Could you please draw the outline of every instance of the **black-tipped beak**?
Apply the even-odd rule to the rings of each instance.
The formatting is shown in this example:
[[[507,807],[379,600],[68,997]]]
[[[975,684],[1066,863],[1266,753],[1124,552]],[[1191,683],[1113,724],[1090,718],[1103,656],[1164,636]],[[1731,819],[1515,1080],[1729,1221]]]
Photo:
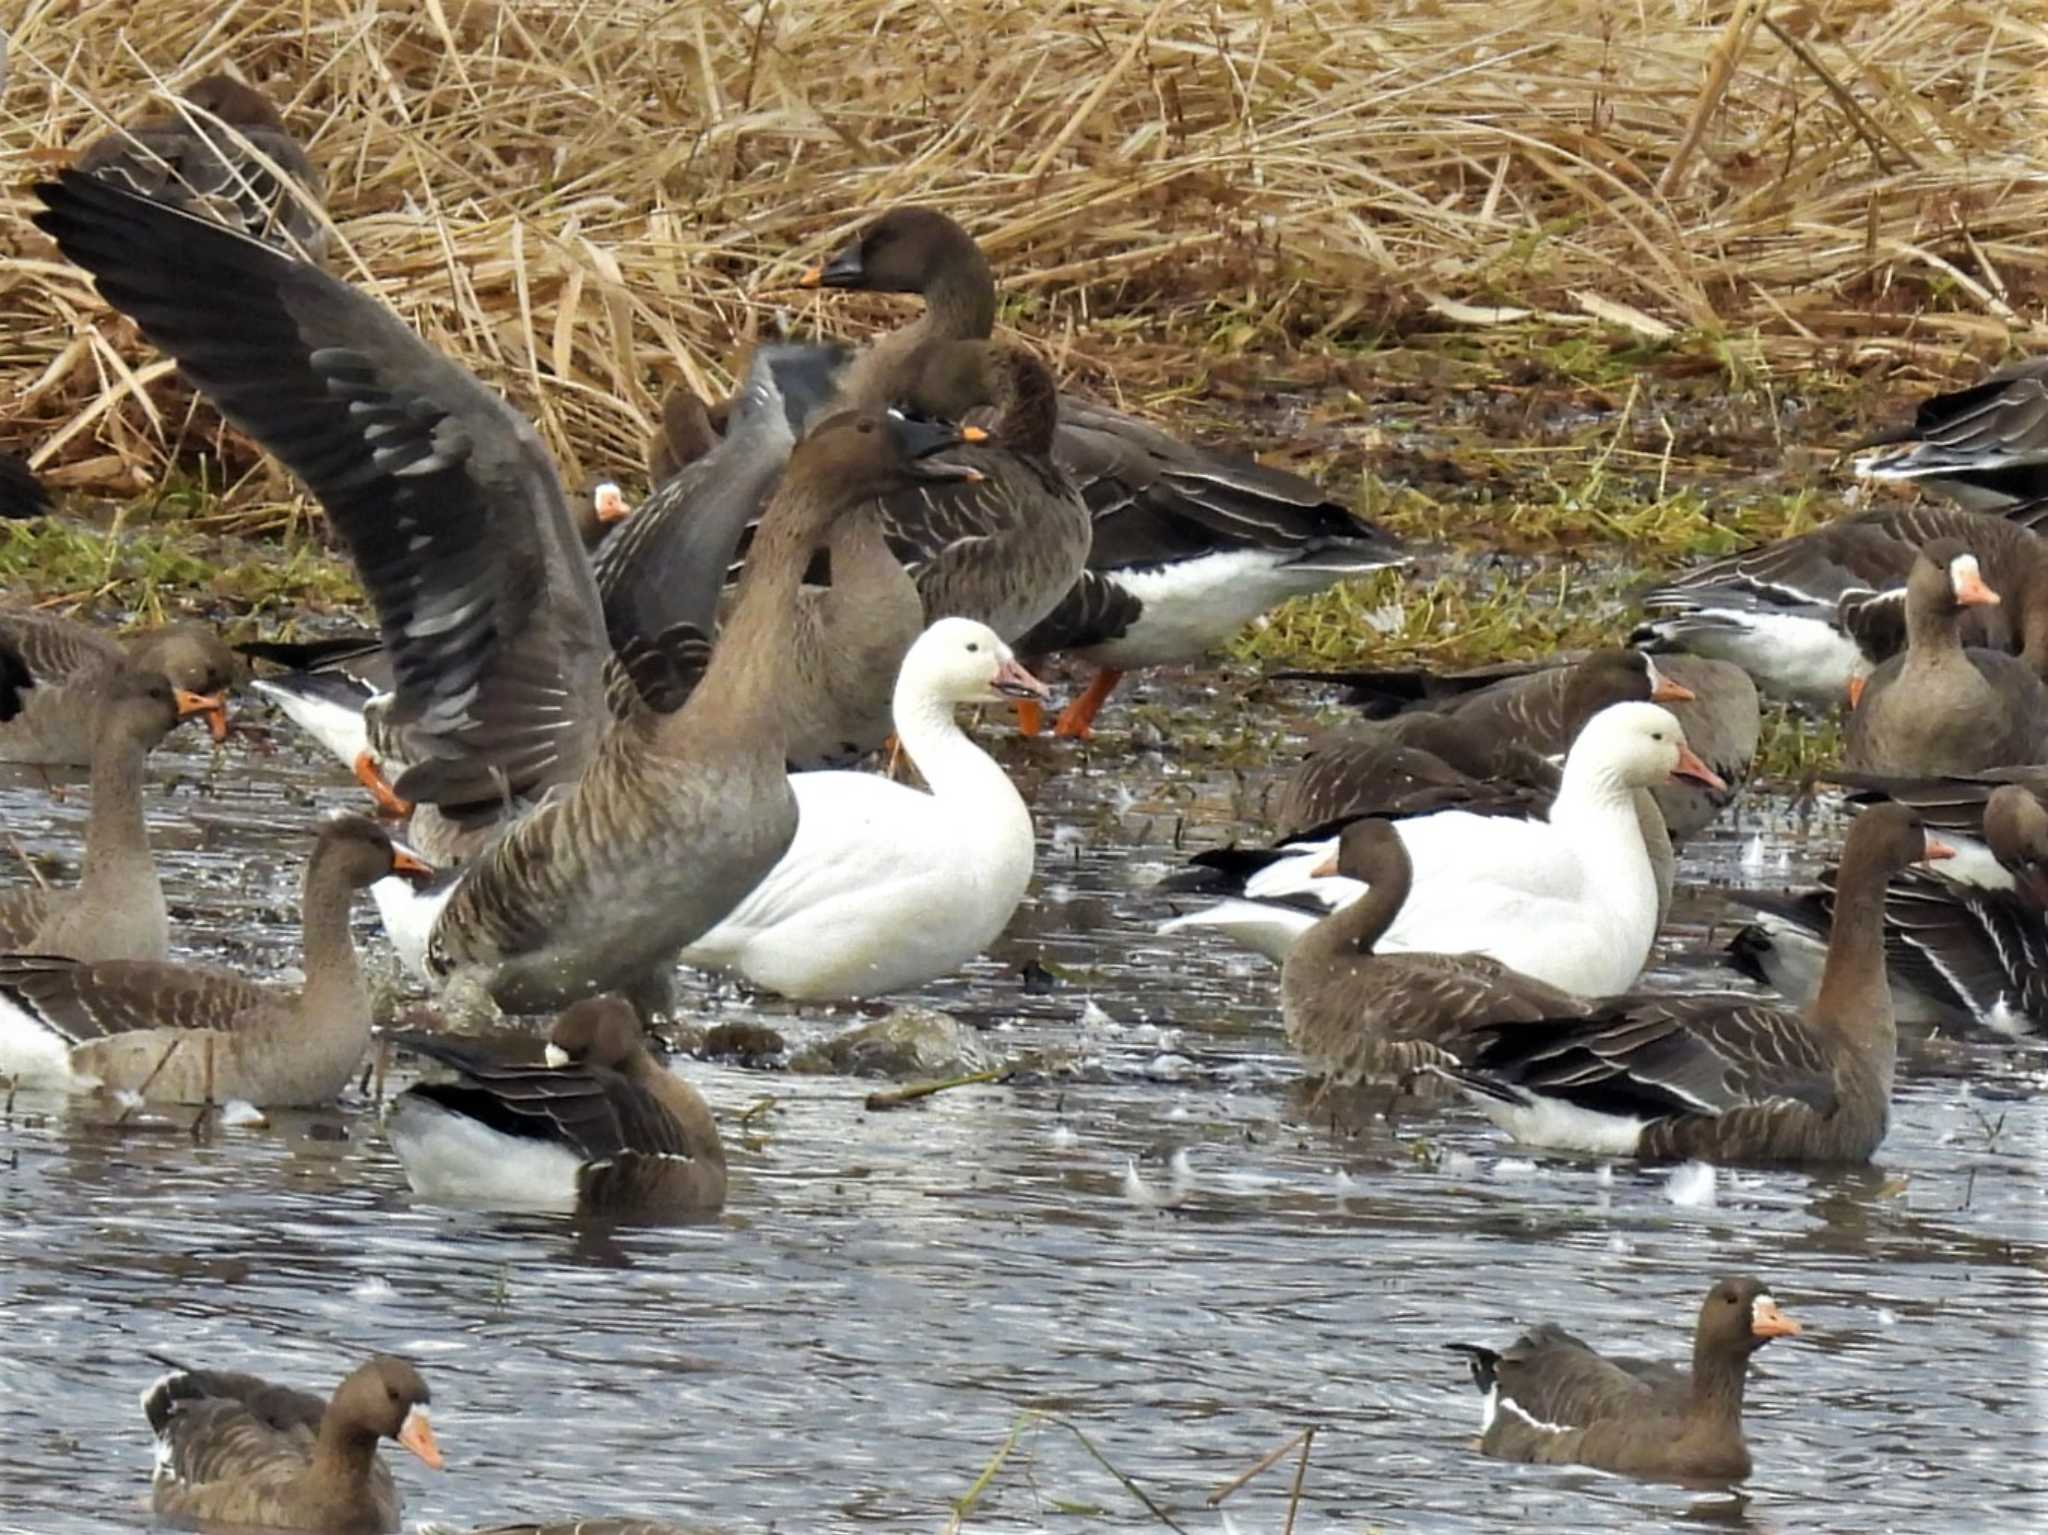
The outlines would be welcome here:
[[[860,289],[866,284],[860,243],[856,241],[836,252],[823,263],[808,270],[801,279],[801,286],[846,289]]]
[[[1050,689],[1013,658],[1002,661],[991,684],[992,691],[999,695],[1013,698],[1032,699],[1042,702],[1050,700]]]
[[[964,446],[976,439],[956,424],[919,418],[891,410],[888,417],[891,434],[913,477],[938,481],[977,481],[983,478],[979,471],[965,465],[934,461],[931,456]]]

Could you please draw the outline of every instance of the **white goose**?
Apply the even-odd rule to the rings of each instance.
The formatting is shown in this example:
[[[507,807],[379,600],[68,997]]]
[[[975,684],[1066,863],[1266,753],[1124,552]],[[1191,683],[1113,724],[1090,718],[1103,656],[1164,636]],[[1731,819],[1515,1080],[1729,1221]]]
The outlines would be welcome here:
[[[1658,889],[1631,792],[1678,776],[1721,790],[1727,785],[1690,750],[1676,717],[1657,705],[1625,702],[1600,711],[1584,728],[1566,759],[1562,783],[1547,820],[1525,820],[1452,811],[1398,821],[1397,829],[1416,871],[1412,893],[1374,951],[1485,954],[1533,978],[1582,995],[1608,995],[1632,985],[1649,954],[1657,929]],[[1335,839],[1280,848],[1244,879],[1240,895],[1162,924],[1161,931],[1206,926],[1278,960],[1316,919],[1363,894],[1360,882],[1317,871],[1334,858]]]
[[[680,955],[688,966],[736,972],[754,985],[798,1000],[847,999],[904,990],[948,974],[1000,935],[1029,883],[1034,861],[1034,835],[1028,809],[1002,769],[963,733],[954,719],[954,705],[1013,697],[1046,698],[1047,692],[988,626],[953,616],[932,624],[905,655],[892,699],[897,739],[931,786],[927,794],[872,773],[833,771],[792,775],[799,811],[797,835],[784,856],[739,905]]]

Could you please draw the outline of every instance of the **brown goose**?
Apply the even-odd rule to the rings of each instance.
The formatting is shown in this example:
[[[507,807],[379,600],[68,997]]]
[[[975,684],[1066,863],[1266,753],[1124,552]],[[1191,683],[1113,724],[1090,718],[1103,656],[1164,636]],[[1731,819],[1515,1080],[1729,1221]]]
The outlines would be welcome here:
[[[182,718],[216,709],[218,701],[176,690],[161,675],[124,668],[103,673],[74,691],[92,707],[93,753],[90,814],[78,887],[68,892],[34,888],[0,896],[0,950],[64,956],[80,960],[163,960],[169,948],[169,920],[156,865],[149,846],[142,804],[142,788],[147,754]]]
[[[1843,766],[1852,771],[1906,775],[1957,774],[2010,764],[2037,762],[2048,754],[2048,685],[2020,659],[2000,652],[1964,648],[1959,633],[1960,615],[1969,608],[1997,605],[2001,597],[1983,581],[1975,555],[1958,540],[1936,539],[1923,547],[1907,586],[1907,651],[1876,669],[1861,689],[1845,730]]]
[[[1867,440],[1860,447],[1882,449],[1855,461],[1855,472],[1867,478],[1920,482],[1974,508],[1997,512],[2038,502],[2048,495],[2048,358],[2034,358],[1996,370],[1973,386],[1932,396],[1919,405],[1912,423]]]
[[[706,404],[689,387],[672,386],[662,401],[660,430],[650,439],[647,456],[647,471],[650,485],[658,486],[671,479],[685,467],[710,453],[717,446],[723,428],[715,427]]]
[[[1315,1075],[1341,1087],[1374,1078],[1405,1078],[1430,1063],[1452,1064],[1465,1058],[1483,1026],[1584,1016],[1593,1005],[1479,954],[1375,953],[1373,948],[1398,914],[1412,887],[1413,864],[1391,822],[1367,818],[1345,827],[1335,856],[1315,873],[1344,875],[1369,886],[1364,894],[1315,924],[1298,939],[1283,961],[1281,989],[1285,1035]]]
[[[175,1103],[244,1101],[259,1106],[317,1105],[331,1101],[351,1079],[370,1040],[370,1001],[348,927],[352,894],[391,874],[424,879],[427,868],[393,845],[384,830],[363,817],[337,814],[323,824],[305,875],[302,902],[305,984],[297,993],[256,984],[234,973],[197,965],[141,961],[80,962],[51,957],[0,956],[0,1074]]]
[[[393,1036],[399,1044],[454,1072],[454,1081],[419,1084],[398,1095],[387,1112],[385,1128],[415,1193],[425,1198],[497,1208],[538,1208],[608,1216],[669,1217],[718,1211],[725,1201],[727,1174],[723,1147],[710,1110],[699,1093],[650,1055],[637,1014],[619,997],[605,996],[581,1000],[562,1013],[551,1029],[544,1064],[511,1063],[459,1038],[410,1031]]]
[[[231,1526],[316,1531],[324,1535],[387,1535],[400,1529],[401,1499],[389,1469],[377,1455],[379,1439],[391,1438],[436,1471],[445,1465],[429,1421],[430,1390],[413,1366],[392,1356],[375,1356],[343,1379],[330,1400],[242,1373],[175,1367],[145,1390],[141,1404],[157,1443],[152,1505],[159,1516],[212,1527]]]
[[[1640,595],[1647,616],[1630,641],[1658,651],[1687,651],[1741,665],[1767,693],[1832,709],[1850,685],[1905,647],[1904,589],[1921,547],[1936,539],[1960,537],[1979,559],[1982,578],[2005,599],[2002,606],[1971,608],[1963,623],[1967,643],[2019,652],[2033,669],[2048,678],[2048,544],[2028,525],[1955,507],[1920,504],[1874,510],[1690,569]]]
[[[42,765],[88,765],[93,759],[94,713],[91,688],[102,678],[128,668],[163,675],[178,691],[204,700],[203,712],[215,742],[225,739],[228,723],[224,692],[242,670],[234,653],[211,627],[198,623],[175,623],[119,641],[79,621],[45,613],[0,610],[0,633],[15,649],[38,684],[19,715],[0,726],[0,760]]]
[[[1407,559],[1397,542],[1357,519],[1309,482],[1237,454],[1194,448],[1123,414],[1063,394],[1052,458],[1080,491],[1095,520],[1086,573],[1044,620],[1012,644],[1021,656],[1067,649],[1100,667],[1096,681],[1061,716],[1058,733],[1083,737],[1122,673],[1139,667],[1191,662],[1275,603]],[[859,236],[803,278],[806,286],[920,294],[926,310],[918,320],[871,343],[849,366],[842,388],[853,398],[929,339],[987,340],[997,312],[994,279],[983,253],[961,225],[933,209],[899,206],[869,223]]]
[[[203,209],[230,226],[289,250],[298,249],[317,262],[325,257],[329,230],[318,212],[323,190],[322,178],[265,96],[229,76],[214,73],[193,84],[179,104],[125,129],[114,130],[89,145],[77,158],[77,169],[174,207]]]
[[[1976,1024],[2017,1038],[2048,1030],[2048,805],[2041,799],[2042,768],[2021,769],[2029,783],[1990,784],[1980,780],[1915,781],[1899,784],[1898,797],[1938,825],[1923,806],[1934,802],[1953,815],[1982,846],[1957,838],[1958,856],[1937,874],[1911,869],[1890,879],[1884,896],[1884,951],[1895,1016],[1900,1024],[1948,1028]],[[1836,905],[1839,870],[1823,870],[1818,889],[1779,895],[1736,892],[1730,898],[1758,915],[1732,939],[1726,954],[1733,967],[1803,1005],[1818,988]],[[1942,794],[1938,782],[1951,783],[1957,792]]]
[[[1743,1481],[1753,1468],[1741,1420],[1750,1357],[1773,1338],[1798,1336],[1801,1330],[1754,1277],[1721,1279],[1709,1292],[1697,1316],[1691,1372],[1604,1358],[1555,1323],[1536,1327],[1503,1352],[1465,1343],[1446,1346],[1468,1355],[1475,1384],[1485,1398],[1480,1449],[1499,1459],[1546,1464],[1579,1464],[1647,1480],[1713,1485]]]
[[[1884,888],[1888,876],[1916,862],[1949,856],[1949,848],[1927,837],[1917,814],[1890,804],[1858,815],[1846,839],[1835,919],[1820,991],[1803,1016],[1740,995],[1615,996],[1589,1018],[1494,1028],[1464,1067],[1442,1068],[1497,1124],[1527,1144],[1654,1159],[1698,1158],[1717,1162],[1820,1163],[1865,1161],[1884,1139],[1898,1040],[1883,963]]]

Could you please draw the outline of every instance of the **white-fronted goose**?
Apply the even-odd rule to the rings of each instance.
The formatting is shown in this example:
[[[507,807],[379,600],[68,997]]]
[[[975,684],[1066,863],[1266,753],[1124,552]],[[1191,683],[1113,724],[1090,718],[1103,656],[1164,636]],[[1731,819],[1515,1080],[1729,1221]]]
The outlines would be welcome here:
[[[1082,737],[1123,671],[1190,662],[1276,603],[1406,559],[1398,543],[1353,516],[1310,482],[1238,455],[1193,447],[1115,411],[1062,394],[1052,457],[1079,490],[1095,521],[1087,572],[1044,621],[1014,644],[1020,655],[1069,650],[1101,668],[1094,684],[1061,715],[1059,733]],[[843,387],[854,395],[928,339],[987,340],[993,331],[997,300],[993,274],[973,238],[953,220],[931,208],[898,207],[874,220],[850,243],[804,277],[807,286],[919,294],[927,307],[919,320],[871,343],[850,366]]]
[[[1376,953],[1408,897],[1413,881],[1412,862],[1392,822],[1367,818],[1345,827],[1335,856],[1317,872],[1341,875],[1366,887],[1359,897],[1309,928],[1286,955],[1280,982],[1286,1036],[1314,1075],[1340,1087],[1371,1079],[1407,1077],[1429,1063],[1461,1060],[1477,1028],[1485,1025],[1584,1015],[1591,1004],[1479,954]]]
[[[1944,862],[1939,874],[1912,868],[1890,878],[1884,895],[1884,950],[1895,1018],[1901,1024],[1951,1028],[1974,1023],[2014,1037],[2048,1030],[2048,808],[2035,791],[2016,783],[1992,787],[1978,808],[1985,868],[1963,869],[1964,855]],[[1726,950],[1733,966],[1804,1006],[1818,992],[1841,872],[1829,868],[1815,890],[1777,895],[1732,892],[1731,899],[1757,913],[1757,920],[1737,933]]]
[[[426,867],[394,847],[381,827],[361,816],[335,815],[323,824],[305,875],[302,902],[305,986],[296,992],[255,984],[235,973],[196,965],[140,961],[80,962],[52,957],[0,956],[0,1074],[161,1102],[196,1103],[240,1100],[262,1107],[330,1103],[353,1075],[370,1040],[370,1001],[348,927],[352,894],[393,873],[425,878]]]
[[[392,1356],[375,1356],[343,1379],[330,1400],[245,1373],[174,1368],[142,1393],[142,1408],[157,1442],[152,1504],[157,1515],[190,1524],[315,1531],[323,1535],[393,1535],[400,1529],[401,1499],[391,1473],[377,1454],[379,1440],[389,1437],[437,1471],[445,1465],[429,1420],[430,1391],[413,1366]]]
[[[24,459],[12,454],[0,453],[0,520],[25,520],[48,514],[51,507],[50,492]]]
[[[1999,511],[2048,499],[2048,358],[2035,358],[2001,368],[1970,387],[1933,396],[1919,405],[1912,423],[1867,440],[1860,447],[1881,449],[1855,461],[1855,472],[1867,478],[1919,482],[1978,510]]]
[[[1907,650],[1872,672],[1847,720],[1842,765],[1851,771],[1904,775],[1960,774],[2003,765],[2039,762],[2048,753],[2048,686],[2025,662],[2002,652],[1964,648],[1959,631],[1961,614],[1969,608],[1998,605],[2001,596],[1984,582],[1976,556],[1959,540],[1937,539],[1924,546],[1910,576],[1906,596]]]
[[[860,998],[908,989],[949,974],[999,936],[1028,887],[1035,855],[1030,812],[1002,769],[963,734],[953,716],[956,705],[1046,695],[989,626],[958,617],[938,620],[909,650],[896,683],[893,712],[898,741],[926,779],[928,794],[866,772],[805,773],[791,779],[799,809],[797,835],[776,867],[716,926],[682,951],[684,964],[736,972],[758,987],[803,1000]]]
[[[1615,997],[1591,1018],[1498,1029],[1463,1068],[1443,1068],[1495,1122],[1524,1143],[1654,1159],[1698,1158],[1716,1162],[1821,1163],[1865,1161],[1885,1137],[1897,1039],[1883,960],[1884,887],[1890,874],[1949,851],[1927,837],[1918,816],[1903,806],[1876,806],[1857,817],[1846,839],[1835,919],[1821,988],[1804,1015],[1729,995]]]
[[[1646,616],[1630,642],[1660,651],[1687,651],[1741,665],[1767,693],[1832,710],[1849,686],[1905,647],[1904,588],[1920,549],[1936,539],[1961,538],[1978,557],[1983,578],[2007,600],[2000,607],[1972,609],[1963,632],[1970,643],[2020,653],[2035,670],[2048,677],[2048,544],[2028,526],[1954,507],[1918,505],[1875,510],[1693,568],[1641,594]]]
[[[552,1025],[543,1064],[511,1063],[456,1037],[410,1032],[393,1036],[398,1043],[454,1072],[454,1081],[421,1083],[398,1095],[387,1112],[385,1127],[415,1193],[425,1198],[498,1208],[529,1208],[612,1216],[657,1217],[713,1212],[724,1204],[727,1181],[725,1156],[714,1119],[699,1093],[650,1055],[634,1008],[619,997],[600,996],[572,1004]]]
[[[218,701],[177,690],[160,674],[123,668],[98,674],[75,692],[93,711],[92,797],[78,887],[67,891],[33,888],[0,895],[0,950],[62,956],[80,960],[163,960],[169,948],[169,918],[142,811],[142,788],[147,755],[183,717],[215,710]]]
[[[1414,890],[1378,946],[1382,952],[1481,953],[1554,986],[1585,996],[1609,995],[1630,985],[1647,958],[1658,923],[1659,889],[1634,791],[1680,773],[1716,787],[1719,778],[1691,752],[1675,719],[1657,704],[1627,703],[1610,706],[1588,722],[1573,745],[1546,821],[1448,811],[1395,822],[1415,868]],[[1175,918],[1161,928],[1214,927],[1279,959],[1319,916],[1357,897],[1357,882],[1316,872],[1334,850],[1334,841],[1287,846],[1233,872],[1240,892],[1215,908]]]
[[[328,247],[328,229],[317,211],[323,192],[322,178],[271,103],[261,93],[223,73],[203,77],[185,92],[181,102],[128,128],[111,131],[88,146],[76,160],[77,169],[169,205],[197,209],[242,232],[321,261]]]
[[[0,610],[0,636],[10,642],[37,684],[20,713],[0,727],[0,760],[40,765],[84,766],[93,762],[94,689],[105,677],[131,669],[160,674],[182,693],[204,701],[203,713],[216,743],[228,733],[225,690],[240,672],[235,654],[209,625],[180,622],[118,640],[76,620],[45,613]]]
[[[1708,1293],[1697,1316],[1690,1372],[1604,1358],[1557,1324],[1539,1325],[1503,1352],[1468,1344],[1445,1345],[1468,1356],[1475,1385],[1485,1398],[1480,1449],[1499,1459],[1546,1464],[1579,1464],[1645,1480],[1716,1486],[1745,1480],[1753,1467],[1741,1420],[1750,1357],[1773,1338],[1797,1336],[1802,1331],[1754,1277],[1721,1279]]]

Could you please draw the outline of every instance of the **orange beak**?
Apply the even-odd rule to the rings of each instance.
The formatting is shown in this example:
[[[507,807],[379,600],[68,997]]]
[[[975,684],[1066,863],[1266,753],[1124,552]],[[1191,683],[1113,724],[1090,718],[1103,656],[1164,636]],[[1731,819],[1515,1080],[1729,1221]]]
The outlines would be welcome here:
[[[626,520],[631,514],[631,509],[616,485],[606,484],[595,493],[594,510],[599,523],[609,525]]]
[[[1659,673],[1651,694],[1651,701],[1659,703],[1691,702],[1696,700],[1696,694],[1690,689],[1663,676]]]
[[[1984,582],[1980,574],[1973,572],[1966,572],[1954,581],[1954,597],[1958,605],[1964,607],[2001,605],[2001,597]]]
[[[427,1408],[415,1406],[409,1410],[396,1441],[432,1469],[443,1470],[445,1464],[431,1427]]]
[[[963,443],[982,443],[990,440],[991,433],[979,427],[970,425],[964,425],[959,428],[960,438]]]
[[[200,715],[206,718],[211,738],[217,743],[225,740],[228,734],[228,722],[225,693],[210,695],[196,693],[181,689],[174,689],[178,717],[182,719]]]
[[[1315,878],[1333,877],[1339,875],[1338,858],[1337,852],[1333,852],[1310,871],[1310,877]]]
[[[806,270],[798,279],[798,285],[803,288],[816,288],[822,285],[825,267],[822,262]]]
[[[1797,1336],[1802,1332],[1801,1325],[1779,1310],[1774,1300],[1767,1296],[1760,1296],[1753,1305],[1752,1332],[1754,1336],[1766,1339]]]
[[[1846,686],[1846,691],[1848,706],[1852,711],[1860,706],[1860,701],[1867,684],[1867,676],[1857,676],[1851,678]]]
[[[402,877],[415,884],[429,883],[435,876],[437,871],[432,866],[408,850],[401,847],[393,847],[391,872]]]
[[[1937,861],[1957,857],[1957,849],[1930,836],[1926,840],[1922,861]]]
[[[1679,748],[1679,759],[1671,775],[1673,779],[1685,778],[1694,780],[1712,790],[1724,792],[1729,788],[1725,781],[1696,755],[1689,746],[1681,744]]]

